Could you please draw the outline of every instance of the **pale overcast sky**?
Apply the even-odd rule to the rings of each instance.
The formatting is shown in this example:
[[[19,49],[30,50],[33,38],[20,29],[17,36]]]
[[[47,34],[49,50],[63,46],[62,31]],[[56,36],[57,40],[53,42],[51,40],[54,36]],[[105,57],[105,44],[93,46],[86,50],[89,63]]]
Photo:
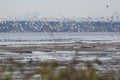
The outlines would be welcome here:
[[[120,0],[0,0],[0,17],[2,17],[17,16],[27,15],[35,13],[36,14],[40,13],[40,15],[44,17],[46,16],[50,16],[59,17],[61,15],[65,17],[74,17],[72,16],[79,17],[86,17],[91,16],[91,17],[95,16],[93,17],[104,16],[111,16],[115,14],[115,12],[119,12],[117,13],[120,14]],[[108,8],[105,6],[108,5]]]

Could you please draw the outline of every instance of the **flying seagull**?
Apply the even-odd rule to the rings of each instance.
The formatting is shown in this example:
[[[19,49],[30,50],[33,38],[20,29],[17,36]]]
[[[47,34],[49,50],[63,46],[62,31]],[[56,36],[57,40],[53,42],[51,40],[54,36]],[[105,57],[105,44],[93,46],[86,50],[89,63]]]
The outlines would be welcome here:
[[[110,6],[106,5],[107,8]]]

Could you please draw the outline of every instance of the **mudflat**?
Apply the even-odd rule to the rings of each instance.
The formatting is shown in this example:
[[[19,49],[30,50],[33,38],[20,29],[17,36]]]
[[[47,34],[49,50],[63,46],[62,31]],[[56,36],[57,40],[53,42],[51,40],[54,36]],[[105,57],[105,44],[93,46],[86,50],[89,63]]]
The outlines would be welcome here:
[[[50,43],[36,44],[12,44],[0,45],[0,50],[4,51],[3,50],[7,51],[22,52],[37,51],[44,51],[46,52],[55,50],[58,51],[112,51],[113,53],[113,51],[117,52],[115,51],[119,52],[120,50],[120,42],[103,43],[92,43],[78,42],[72,42],[68,43]]]

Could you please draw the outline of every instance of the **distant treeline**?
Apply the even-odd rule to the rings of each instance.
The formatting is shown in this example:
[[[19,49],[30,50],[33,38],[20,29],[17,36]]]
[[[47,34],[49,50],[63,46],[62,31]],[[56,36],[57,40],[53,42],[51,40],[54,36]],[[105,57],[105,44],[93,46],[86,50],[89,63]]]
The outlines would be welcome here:
[[[62,21],[64,22],[58,21],[1,21],[0,24],[0,32],[120,32],[120,22],[85,22],[69,21]]]

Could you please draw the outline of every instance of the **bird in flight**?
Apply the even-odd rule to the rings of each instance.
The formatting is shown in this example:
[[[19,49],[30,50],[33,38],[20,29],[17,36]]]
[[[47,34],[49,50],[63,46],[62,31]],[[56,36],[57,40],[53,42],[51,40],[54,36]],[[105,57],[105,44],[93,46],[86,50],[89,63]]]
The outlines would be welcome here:
[[[107,8],[110,6],[106,5]]]

